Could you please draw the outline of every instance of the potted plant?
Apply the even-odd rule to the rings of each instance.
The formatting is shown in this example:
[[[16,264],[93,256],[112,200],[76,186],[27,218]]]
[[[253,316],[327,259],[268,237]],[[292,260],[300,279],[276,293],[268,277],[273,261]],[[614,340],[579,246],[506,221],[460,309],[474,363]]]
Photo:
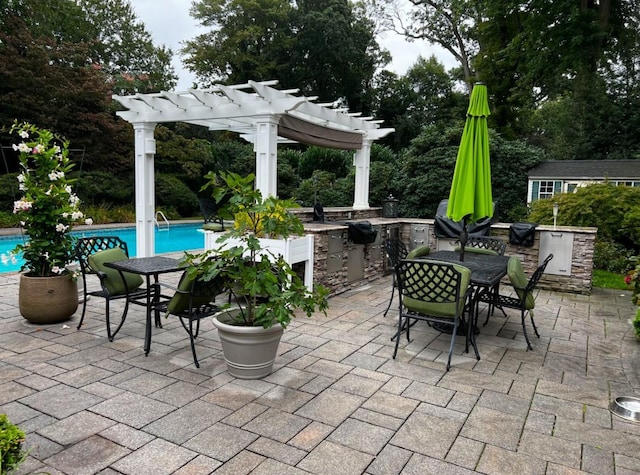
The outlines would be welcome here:
[[[238,305],[228,309],[214,317],[214,324],[218,330],[229,372],[236,377],[246,379],[259,378],[267,375],[271,372],[281,335],[299,309],[309,317],[317,310],[326,314],[328,290],[318,284],[313,290],[308,289],[301,278],[281,256],[262,246],[261,239],[267,237],[284,239],[303,234],[303,225],[299,218],[287,212],[287,208],[297,206],[293,201],[269,197],[263,198],[259,190],[253,189],[254,175],[242,177],[234,173],[221,172],[219,176],[210,172],[206,177],[209,181],[203,188],[213,187],[212,197],[219,203],[225,201],[220,210],[221,217],[234,220],[234,227],[223,234],[217,240],[218,246],[199,254],[186,254],[187,271],[192,278],[210,279],[218,275],[223,275],[229,285],[230,292]]]
[[[27,452],[22,449],[22,445],[25,440],[25,433],[9,421],[6,414],[0,414],[0,474],[4,475],[14,472],[27,456]]]
[[[73,180],[67,176],[73,166],[68,156],[68,141],[46,130],[27,123],[14,123],[10,131],[20,137],[21,142],[12,146],[19,155],[20,172],[17,178],[22,197],[14,203],[13,211],[19,218],[21,227],[29,240],[13,249],[15,253],[21,252],[24,260],[19,288],[19,306],[21,314],[31,323],[54,323],[68,319],[76,311],[78,304],[76,276],[66,268],[74,259],[74,239],[71,233],[72,225],[85,217],[79,209],[80,201],[71,188]],[[86,224],[92,223],[91,219],[85,219]]]

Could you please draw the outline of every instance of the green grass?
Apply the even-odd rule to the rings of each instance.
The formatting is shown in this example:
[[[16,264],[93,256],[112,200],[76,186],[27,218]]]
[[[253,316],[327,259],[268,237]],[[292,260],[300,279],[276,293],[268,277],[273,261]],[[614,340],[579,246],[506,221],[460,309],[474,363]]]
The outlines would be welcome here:
[[[624,283],[624,277],[622,274],[596,269],[594,269],[592,279],[592,283],[594,287],[615,289],[628,290],[632,289]]]

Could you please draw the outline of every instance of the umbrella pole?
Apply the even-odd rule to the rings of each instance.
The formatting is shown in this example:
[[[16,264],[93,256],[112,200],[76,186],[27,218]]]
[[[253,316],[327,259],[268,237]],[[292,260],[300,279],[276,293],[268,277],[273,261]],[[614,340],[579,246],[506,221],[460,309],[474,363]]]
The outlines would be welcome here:
[[[462,225],[462,229],[460,235],[460,247],[461,245],[460,254],[460,261],[464,263],[464,260],[465,248],[468,241],[468,237],[467,220],[468,216],[464,216],[463,218]]]

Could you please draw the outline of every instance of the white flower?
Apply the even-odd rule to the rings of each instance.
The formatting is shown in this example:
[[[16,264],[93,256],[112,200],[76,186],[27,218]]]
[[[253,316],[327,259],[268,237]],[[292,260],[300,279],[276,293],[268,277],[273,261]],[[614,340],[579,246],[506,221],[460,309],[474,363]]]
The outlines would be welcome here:
[[[23,130],[19,132],[19,136],[24,139],[28,138],[29,137],[29,133],[25,130]]]
[[[62,274],[64,270],[65,269],[58,266],[54,266],[51,268],[51,272],[55,274]]]
[[[17,177],[18,182],[23,184],[26,178],[24,174],[22,173],[20,173]]]
[[[48,252],[44,252],[43,255],[43,256],[47,261],[49,258],[49,254]]]
[[[29,201],[25,200],[19,200],[14,202],[14,208],[13,212],[14,214],[19,212],[28,210],[32,208],[33,203]]]
[[[19,190],[22,191],[26,191],[27,187],[26,184],[22,183],[20,184],[19,185]]]
[[[89,218],[85,219],[85,224],[90,226],[91,225],[93,224],[93,220],[92,218]]]
[[[82,212],[80,211],[75,211],[71,214],[72,220],[76,221],[80,219],[84,216]]]
[[[45,149],[45,148],[43,144],[39,144],[34,147],[33,152],[34,154],[38,154],[42,153]]]
[[[56,145],[53,148],[55,154],[60,154],[61,150],[60,146]]]
[[[80,202],[79,198],[75,195],[71,195],[69,199],[69,202],[71,206],[76,207],[78,206]]]
[[[54,172],[50,172],[48,176],[51,181],[55,181],[64,178],[64,172],[60,171],[52,171]]]
[[[66,230],[70,227],[61,223],[60,223],[56,225],[56,231],[62,233],[66,231]]]
[[[27,153],[31,151],[30,147],[29,147],[23,142],[16,146],[15,144],[12,146],[14,150],[18,151],[22,153]]]

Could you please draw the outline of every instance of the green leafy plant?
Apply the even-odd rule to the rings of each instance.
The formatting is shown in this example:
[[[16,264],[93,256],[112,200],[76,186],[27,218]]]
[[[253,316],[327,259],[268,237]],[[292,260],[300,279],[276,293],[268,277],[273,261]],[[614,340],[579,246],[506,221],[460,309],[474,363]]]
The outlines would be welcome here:
[[[631,267],[627,272],[624,279],[625,283],[632,288],[632,303],[640,306],[640,264],[638,256],[634,256],[628,259]]]
[[[640,338],[640,308],[638,308],[636,315],[632,322],[636,337]]]
[[[74,224],[85,217],[79,209],[80,200],[73,192],[71,186],[74,180],[67,177],[73,166],[68,157],[68,141],[46,130],[27,123],[14,123],[10,131],[20,136],[21,142],[13,145],[13,149],[18,152],[21,171],[17,178],[23,196],[14,203],[13,212],[19,217],[22,228],[29,238],[27,243],[18,245],[13,252],[22,252],[25,263],[21,268],[30,275],[42,277],[67,273],[66,266],[74,260],[74,241],[71,231]],[[92,219],[86,219],[85,224],[92,224]]]
[[[8,474],[16,470],[19,464],[23,462],[28,453],[22,449],[22,444],[25,440],[25,433],[9,421],[6,414],[0,414],[0,475]]]
[[[224,203],[219,212],[224,219],[236,219],[234,227],[218,238],[218,247],[200,254],[186,254],[187,271],[192,278],[212,279],[220,274],[224,277],[242,310],[233,323],[244,326],[260,326],[268,328],[279,322],[285,328],[294,316],[296,309],[301,309],[309,318],[316,309],[326,314],[328,290],[319,285],[312,291],[307,288],[301,278],[282,257],[271,252],[262,246],[261,237],[282,239],[302,235],[304,231],[303,225],[298,217],[285,210],[297,206],[295,202],[270,196],[265,198],[253,187],[255,176],[251,174],[245,177],[229,172],[222,172],[218,175],[210,173],[205,176],[209,181],[203,186],[203,190],[211,187],[213,197],[217,203]]]

